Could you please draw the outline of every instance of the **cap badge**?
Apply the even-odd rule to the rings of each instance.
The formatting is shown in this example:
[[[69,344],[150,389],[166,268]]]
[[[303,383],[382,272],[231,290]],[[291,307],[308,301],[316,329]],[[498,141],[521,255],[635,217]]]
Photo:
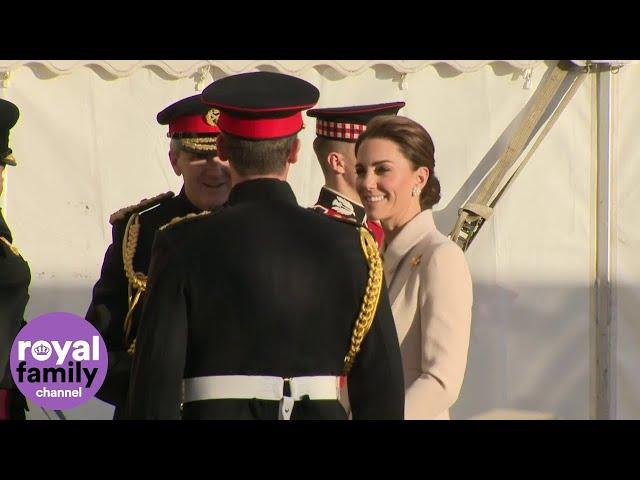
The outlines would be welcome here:
[[[207,113],[205,117],[205,121],[208,125],[213,126],[217,126],[218,120],[220,114],[219,110],[215,109],[210,109]]]

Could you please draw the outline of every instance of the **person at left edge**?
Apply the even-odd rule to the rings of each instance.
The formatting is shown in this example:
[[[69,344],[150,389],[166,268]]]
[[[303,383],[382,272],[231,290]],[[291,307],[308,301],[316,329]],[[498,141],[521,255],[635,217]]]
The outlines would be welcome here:
[[[114,419],[123,419],[124,408],[134,350],[138,319],[145,291],[154,235],[159,228],[174,218],[211,209],[224,203],[227,199],[230,189],[230,178],[226,162],[221,162],[217,156],[216,141],[219,131],[216,123],[218,111],[202,103],[199,94],[179,100],[157,114],[157,121],[162,125],[168,125],[168,136],[170,140],[169,159],[175,174],[183,177],[183,187],[178,195],[168,192],[115,212],[109,219],[112,226],[112,242],[105,255],[100,278],[93,288],[93,297],[85,318],[96,327],[104,338],[109,354],[108,374],[96,397],[115,406]]]
[[[29,266],[13,242],[11,233],[0,208],[0,420],[12,419],[17,420],[25,420],[25,410],[28,410],[25,398],[15,385],[10,372],[9,359],[11,348],[14,340],[24,322],[24,312],[29,298],[28,289],[31,278]],[[0,196],[3,191],[6,166],[16,166],[16,161],[9,146],[9,131],[16,123],[19,117],[19,108],[11,102],[0,99],[0,175],[2,179],[0,183]]]

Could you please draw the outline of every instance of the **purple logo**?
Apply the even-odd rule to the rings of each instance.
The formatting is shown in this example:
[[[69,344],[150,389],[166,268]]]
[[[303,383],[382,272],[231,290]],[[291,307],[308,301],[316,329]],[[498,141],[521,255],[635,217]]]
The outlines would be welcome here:
[[[106,375],[108,359],[105,343],[96,329],[84,319],[74,314],[63,312],[53,312],[35,318],[22,328],[13,343],[10,355],[10,367],[15,384],[24,395],[35,404],[48,409],[64,410],[76,407],[90,400],[100,388]]]

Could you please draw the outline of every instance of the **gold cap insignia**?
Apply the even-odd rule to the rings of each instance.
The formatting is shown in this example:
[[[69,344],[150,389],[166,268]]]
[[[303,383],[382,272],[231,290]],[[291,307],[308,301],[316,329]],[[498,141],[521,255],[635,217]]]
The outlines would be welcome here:
[[[218,120],[220,113],[220,111],[216,109],[210,109],[207,113],[205,117],[205,121],[208,125],[213,126],[217,126]]]

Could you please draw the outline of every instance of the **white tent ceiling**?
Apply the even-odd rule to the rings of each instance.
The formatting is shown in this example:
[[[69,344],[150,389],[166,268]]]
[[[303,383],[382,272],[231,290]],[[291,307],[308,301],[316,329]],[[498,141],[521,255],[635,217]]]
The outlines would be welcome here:
[[[235,74],[271,66],[284,73],[297,74],[314,67],[328,67],[343,75],[357,75],[376,65],[388,65],[400,73],[415,73],[430,65],[447,65],[460,72],[468,72],[475,71],[490,63],[497,62],[507,64],[520,69],[533,68],[540,60],[225,60],[32,60],[0,60],[0,72],[9,72],[24,66],[36,66],[44,68],[52,75],[63,75],[68,74],[81,67],[100,69],[115,77],[127,76],[141,68],[155,69],[172,78],[183,78],[196,74],[199,69],[208,67],[221,69],[225,74]]]

